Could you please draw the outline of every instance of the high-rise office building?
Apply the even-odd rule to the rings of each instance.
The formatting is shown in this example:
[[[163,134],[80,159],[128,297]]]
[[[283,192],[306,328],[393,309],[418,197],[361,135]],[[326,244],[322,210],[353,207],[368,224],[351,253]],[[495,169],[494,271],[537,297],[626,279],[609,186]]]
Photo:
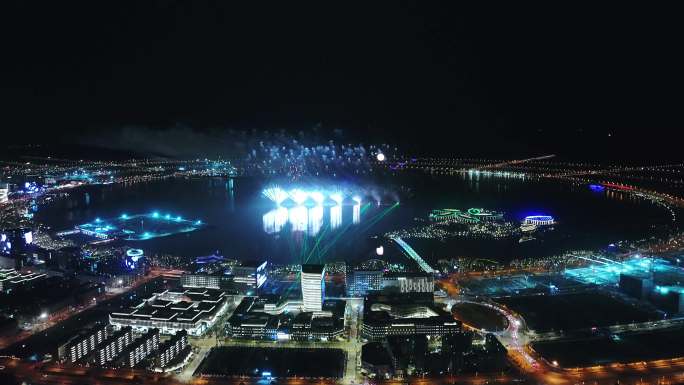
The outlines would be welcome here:
[[[302,264],[301,279],[302,296],[304,311],[321,311],[322,307],[325,287],[324,274],[324,265]]]

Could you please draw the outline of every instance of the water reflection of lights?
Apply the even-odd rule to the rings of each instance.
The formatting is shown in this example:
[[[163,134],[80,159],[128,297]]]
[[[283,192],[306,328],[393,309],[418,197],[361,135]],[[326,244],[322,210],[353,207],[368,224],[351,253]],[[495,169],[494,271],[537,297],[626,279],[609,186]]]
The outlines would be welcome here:
[[[302,232],[307,230],[307,226],[308,208],[301,206],[293,208],[288,211],[289,222],[293,225],[293,231],[302,231]]]
[[[308,222],[307,233],[312,234],[316,234],[319,232],[323,222],[323,206],[317,206],[308,210]]]
[[[278,233],[282,228],[288,221],[288,209],[282,207],[278,208],[270,211],[263,216],[263,221],[264,231],[269,234]]]
[[[304,232],[310,235],[315,235],[319,233],[324,224],[327,210],[329,214],[328,219],[328,225],[332,231],[342,225],[343,217],[343,206],[337,206],[327,207],[318,205],[313,207],[299,206],[290,208],[280,207],[274,209],[263,215],[263,229],[265,233],[272,234],[279,233],[288,223],[292,227],[292,231]],[[352,205],[352,223],[356,224],[360,223],[360,204]]]
[[[342,207],[340,206],[334,206],[330,208],[330,225],[331,229],[334,229],[340,226],[342,222]]]

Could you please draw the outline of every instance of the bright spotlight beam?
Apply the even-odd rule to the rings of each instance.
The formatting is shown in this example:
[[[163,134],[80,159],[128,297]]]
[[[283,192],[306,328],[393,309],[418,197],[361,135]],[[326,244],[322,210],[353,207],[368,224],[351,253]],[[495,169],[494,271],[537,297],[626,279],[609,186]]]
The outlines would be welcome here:
[[[308,195],[318,204],[322,204],[325,198],[324,194],[318,191],[313,191],[315,192],[312,192]]]
[[[289,194],[278,186],[272,186],[263,190],[262,195],[277,204],[281,204],[284,200],[288,198]]]
[[[295,202],[300,205],[304,203],[308,197],[310,195],[305,192],[301,190],[297,189],[295,189],[290,191],[289,195],[291,199]]]

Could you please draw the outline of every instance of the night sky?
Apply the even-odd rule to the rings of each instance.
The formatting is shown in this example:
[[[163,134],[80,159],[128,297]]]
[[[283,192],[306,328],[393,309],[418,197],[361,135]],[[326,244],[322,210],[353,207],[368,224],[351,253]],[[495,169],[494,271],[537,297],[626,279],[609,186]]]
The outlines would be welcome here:
[[[414,153],[496,156],[555,153],[567,158],[682,159],[678,135],[684,125],[684,62],[681,57],[683,26],[675,9],[571,8],[510,5],[469,8],[451,2],[259,3],[248,9],[235,7],[231,2],[151,1],[66,3],[17,1],[3,4],[0,16],[1,47],[0,121],[4,143],[56,142],[117,143],[122,132],[138,131],[159,138],[170,129],[212,136],[229,129],[343,130],[345,140],[397,143]]]

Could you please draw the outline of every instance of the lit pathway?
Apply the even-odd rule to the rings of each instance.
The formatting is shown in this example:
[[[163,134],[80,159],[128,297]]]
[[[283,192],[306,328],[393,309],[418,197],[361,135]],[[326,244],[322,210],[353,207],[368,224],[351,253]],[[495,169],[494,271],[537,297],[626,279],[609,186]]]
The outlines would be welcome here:
[[[534,375],[538,373],[543,363],[528,353],[526,347],[529,342],[526,327],[522,318],[496,303],[481,299],[469,299],[465,297],[454,297],[444,300],[449,312],[455,303],[469,303],[476,304],[487,307],[499,313],[507,319],[508,326],[506,330],[491,333],[497,336],[500,342],[507,348],[509,357],[518,367],[524,373]],[[481,329],[480,332],[485,332]]]
[[[418,253],[408,244],[404,240],[399,237],[392,237],[391,239],[395,241],[404,251],[407,255],[417,262],[420,268],[427,273],[434,274],[435,270],[426,262],[422,259]]]

